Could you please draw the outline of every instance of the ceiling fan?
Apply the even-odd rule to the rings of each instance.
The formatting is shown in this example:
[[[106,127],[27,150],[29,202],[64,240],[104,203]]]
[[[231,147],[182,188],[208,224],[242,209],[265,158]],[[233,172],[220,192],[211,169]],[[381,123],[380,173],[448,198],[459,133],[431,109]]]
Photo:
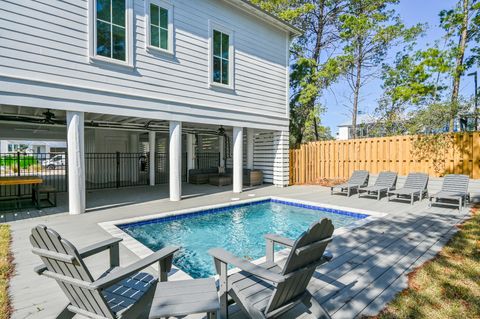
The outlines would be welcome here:
[[[225,130],[222,125],[221,127],[220,125],[220,127],[217,132],[217,135],[220,136],[225,136]]]

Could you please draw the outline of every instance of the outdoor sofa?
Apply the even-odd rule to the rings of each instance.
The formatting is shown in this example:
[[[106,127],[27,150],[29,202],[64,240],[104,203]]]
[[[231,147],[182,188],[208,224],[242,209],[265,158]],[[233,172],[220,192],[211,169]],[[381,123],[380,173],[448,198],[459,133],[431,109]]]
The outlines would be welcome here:
[[[232,184],[233,169],[229,168],[226,168],[224,173],[219,173],[219,168],[209,168],[205,169],[193,169],[189,170],[189,182],[193,184],[206,184],[208,183],[215,186],[224,186]],[[243,184],[247,186],[255,186],[262,185],[264,180],[263,171],[256,169],[243,169]]]
[[[218,167],[210,167],[212,168],[194,169],[190,169],[189,172],[189,183],[194,184],[207,184],[209,183],[209,179],[211,176],[215,176],[219,174],[218,171]]]
[[[397,198],[409,198],[412,206],[417,196],[420,202],[425,196],[428,196],[428,189],[427,189],[429,178],[428,174],[422,173],[410,173],[407,177],[405,183],[402,188],[391,190],[387,193],[387,200],[390,201],[390,196],[393,195]]]

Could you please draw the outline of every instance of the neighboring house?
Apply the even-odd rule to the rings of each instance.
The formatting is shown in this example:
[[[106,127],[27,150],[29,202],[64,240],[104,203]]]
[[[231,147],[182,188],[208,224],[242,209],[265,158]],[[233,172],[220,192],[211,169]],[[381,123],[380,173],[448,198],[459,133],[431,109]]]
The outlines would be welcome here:
[[[45,128],[33,136],[48,139],[67,139],[68,147],[70,213],[83,213],[85,208],[85,153],[106,152],[140,152],[143,144],[148,143],[151,159],[155,159],[155,149],[166,149],[169,157],[170,200],[181,200],[181,170],[183,153],[187,153],[186,166],[193,169],[192,151],[195,147],[195,136],[219,136],[217,149],[222,153],[227,139],[232,153],[234,193],[242,191],[242,167],[263,169],[267,182],[280,186],[288,186],[289,68],[289,48],[292,38],[300,34],[299,30],[272,16],[245,0],[137,0],[39,1],[0,1],[0,57],[0,138],[28,138],[28,133],[15,130],[20,127]],[[223,127],[226,134],[217,134]]]
[[[384,136],[387,135],[382,130],[382,124],[379,120],[372,116],[367,114],[359,114],[357,118],[357,138],[368,138]],[[466,131],[475,131],[475,118],[470,112],[455,119],[453,131],[455,132]],[[336,138],[338,140],[348,140],[353,138],[353,132],[351,120],[337,126],[338,130]],[[449,123],[445,123],[445,126],[440,129],[433,131],[429,131],[425,130],[424,133],[444,133],[449,132]],[[408,130],[404,129],[403,134],[408,134]]]
[[[0,140],[0,153],[4,154],[5,153],[20,152],[42,154],[49,153],[53,153],[66,152],[66,142],[60,141],[44,141],[22,140]]]
[[[372,133],[372,129],[377,122],[375,118],[370,115],[360,113],[357,117],[357,125],[356,129],[357,133],[357,138],[363,138],[374,137]],[[336,138],[338,140],[348,140],[353,138],[353,133],[352,122],[353,121],[349,120],[337,126],[338,130]]]

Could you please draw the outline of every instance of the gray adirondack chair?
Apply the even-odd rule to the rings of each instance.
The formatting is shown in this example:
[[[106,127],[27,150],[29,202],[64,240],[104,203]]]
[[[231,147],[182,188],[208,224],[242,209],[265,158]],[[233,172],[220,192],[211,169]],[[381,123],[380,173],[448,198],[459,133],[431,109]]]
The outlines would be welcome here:
[[[30,240],[33,247],[32,252],[40,257],[44,265],[37,267],[35,271],[40,274],[55,280],[70,301],[57,317],[58,319],[71,318],[76,314],[96,319],[105,318],[136,318],[148,311],[153,297],[158,279],[151,275],[140,271],[155,263],[159,263],[160,271],[160,280],[165,281],[172,265],[173,255],[180,247],[166,247],[125,268],[119,268],[119,243],[121,239],[113,238],[91,246],[78,250],[68,241],[60,236],[57,232],[43,225],[39,225],[31,230]],[[83,259],[108,249],[110,253],[110,262],[111,268],[96,280],[92,276],[85,264]]]
[[[444,205],[457,207],[460,211],[470,198],[468,191],[469,180],[469,176],[465,175],[457,174],[450,174],[445,176],[442,185],[441,191],[431,196],[430,197],[430,205],[437,203]],[[447,202],[441,200],[457,201],[458,204]]]
[[[377,178],[373,186],[365,187],[358,190],[358,197],[361,197],[361,193],[367,193],[367,195],[376,195],[377,200],[381,199],[381,193],[387,193],[391,190],[395,188],[397,179],[397,172],[381,172]]]
[[[418,197],[419,201],[423,199],[426,196],[428,196],[428,189],[427,189],[429,178],[428,174],[422,173],[410,173],[407,177],[405,183],[402,188],[397,189],[388,191],[387,195],[387,199],[390,200],[390,196],[393,195],[397,198],[409,198],[412,206],[414,203],[415,197]]]
[[[352,175],[350,178],[347,183],[345,183],[331,187],[331,192],[332,196],[335,192],[344,194],[346,193],[348,197],[349,197],[354,189],[355,191],[356,189],[357,193],[359,188],[366,187],[368,184],[369,176],[369,172],[365,170],[357,170],[352,173]]]
[[[307,286],[317,267],[331,259],[332,255],[324,252],[327,246],[331,241],[334,228],[331,220],[325,219],[315,223],[295,241],[276,235],[266,235],[267,244],[266,253],[267,261],[263,264],[257,265],[239,258],[220,248],[214,248],[207,252],[214,257],[216,270],[220,277],[220,311],[223,318],[228,318],[228,295],[230,295],[243,311],[251,318],[255,319],[264,318],[273,318],[282,315],[286,315],[298,305],[306,307],[314,318],[330,318],[329,316],[307,290]],[[292,248],[284,264],[280,265],[274,262],[274,244],[278,244]],[[227,267],[230,264],[242,270],[230,276],[227,275]]]

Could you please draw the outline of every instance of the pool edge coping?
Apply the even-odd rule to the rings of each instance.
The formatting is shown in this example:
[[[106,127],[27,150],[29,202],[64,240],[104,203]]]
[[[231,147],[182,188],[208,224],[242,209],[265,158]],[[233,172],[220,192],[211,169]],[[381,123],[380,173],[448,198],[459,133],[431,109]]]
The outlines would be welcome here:
[[[304,205],[344,211],[350,212],[358,214],[368,215],[368,217],[355,221],[346,226],[335,229],[333,237],[341,235],[350,230],[360,227],[389,214],[379,212],[342,206],[320,203],[277,196],[262,196],[260,197],[250,198],[236,201],[178,210],[142,216],[121,219],[98,223],[99,226],[113,237],[121,238],[124,246],[134,254],[140,258],[144,258],[152,254],[152,250],[131,236],[120,228],[119,225],[132,224],[132,223],[192,213],[199,211],[208,210],[219,208],[224,208],[268,200],[273,200],[289,202]],[[172,265],[172,271],[169,275],[169,280],[182,280],[193,279],[191,276],[174,265]],[[285,252],[289,250],[286,248],[275,253],[275,259],[285,257]],[[250,262],[255,264],[259,264],[265,261],[265,257],[261,257]],[[240,271],[237,267],[228,271],[229,275]],[[151,266],[158,272],[158,265],[154,264]],[[218,274],[213,277],[218,279]]]

